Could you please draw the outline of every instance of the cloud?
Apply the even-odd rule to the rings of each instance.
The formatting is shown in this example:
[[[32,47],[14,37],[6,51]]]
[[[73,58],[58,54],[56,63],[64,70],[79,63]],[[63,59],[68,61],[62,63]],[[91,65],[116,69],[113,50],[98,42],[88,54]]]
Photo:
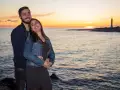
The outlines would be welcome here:
[[[10,19],[6,19],[8,20],[0,20],[0,22],[18,22],[18,20]]]
[[[0,22],[6,22],[6,20],[0,20]]]
[[[0,17],[0,23],[7,22],[18,22],[19,20],[19,16],[15,15],[16,16],[10,16]],[[36,14],[31,15],[34,17],[40,17],[49,16],[55,14],[55,12],[51,12],[49,13]]]
[[[8,16],[8,18],[18,18],[20,16],[15,15],[17,16]]]
[[[6,21],[11,22],[17,22],[19,20],[15,20],[9,19]]]
[[[31,15],[37,17],[47,16],[55,14],[55,12],[49,12],[51,13],[48,13],[36,14]],[[0,17],[0,19],[7,19],[5,18],[10,19],[18,19],[20,17],[17,15],[13,16],[10,16]],[[8,21],[9,21],[9,20],[8,19]]]
[[[16,16],[8,16],[0,17],[0,19],[10,19],[8,18],[13,19],[18,18],[17,14]]]

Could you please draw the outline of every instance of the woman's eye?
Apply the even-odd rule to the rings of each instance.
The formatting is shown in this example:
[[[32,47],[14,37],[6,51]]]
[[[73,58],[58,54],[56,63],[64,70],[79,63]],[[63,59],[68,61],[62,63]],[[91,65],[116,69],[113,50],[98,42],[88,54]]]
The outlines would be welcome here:
[[[35,24],[38,24],[38,22],[35,22]]]
[[[33,26],[34,26],[34,24],[30,25]]]

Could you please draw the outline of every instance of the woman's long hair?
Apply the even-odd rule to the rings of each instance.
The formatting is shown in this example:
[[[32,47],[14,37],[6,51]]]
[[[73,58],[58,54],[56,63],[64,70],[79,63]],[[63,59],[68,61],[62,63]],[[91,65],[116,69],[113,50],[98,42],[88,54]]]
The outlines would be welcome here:
[[[46,39],[49,39],[45,34],[43,30],[43,29],[42,25],[40,21],[34,18],[32,18],[29,25],[30,29],[30,34],[32,38],[33,42],[37,42],[38,40],[42,41],[37,34],[37,32],[36,34],[33,30],[32,32],[31,23],[32,20],[36,20],[38,23],[39,21],[39,23],[41,26],[41,32],[42,36]]]

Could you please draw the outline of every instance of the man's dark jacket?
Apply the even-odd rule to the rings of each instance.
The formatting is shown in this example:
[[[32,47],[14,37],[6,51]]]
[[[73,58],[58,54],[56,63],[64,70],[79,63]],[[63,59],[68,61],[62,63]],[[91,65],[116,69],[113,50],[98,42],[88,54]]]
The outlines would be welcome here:
[[[15,67],[16,68],[21,68],[25,69],[26,67],[26,60],[24,56],[23,55],[24,49],[24,45],[27,37],[27,33],[28,33],[26,30],[25,26],[23,24],[22,22],[22,24],[18,26],[14,29],[13,30],[11,33],[11,41],[13,49],[14,58],[13,59]]]

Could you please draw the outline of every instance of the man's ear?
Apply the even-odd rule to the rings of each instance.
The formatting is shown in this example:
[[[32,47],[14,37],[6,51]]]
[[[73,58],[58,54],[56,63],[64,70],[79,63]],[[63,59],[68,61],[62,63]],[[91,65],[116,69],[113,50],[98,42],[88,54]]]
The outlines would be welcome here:
[[[20,15],[19,14],[19,18],[22,19]]]

